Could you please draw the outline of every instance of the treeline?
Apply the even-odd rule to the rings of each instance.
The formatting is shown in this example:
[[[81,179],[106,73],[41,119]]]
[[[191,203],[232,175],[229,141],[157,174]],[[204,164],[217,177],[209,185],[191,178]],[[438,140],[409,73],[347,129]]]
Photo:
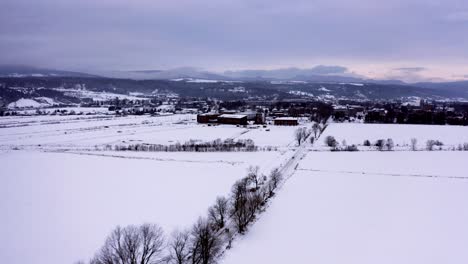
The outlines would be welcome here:
[[[345,140],[342,141],[341,146],[338,142],[333,136],[327,136],[324,141],[327,146],[331,147],[331,151],[349,151],[351,152],[358,151],[358,149],[356,145],[347,145]]]
[[[206,216],[200,218],[190,229],[173,232],[167,239],[162,229],[157,224],[146,224],[138,226],[117,227],[107,238],[104,244],[91,260],[89,264],[136,264],[166,263],[177,264],[209,264],[216,263],[223,251],[230,248],[232,241],[236,234],[244,234],[250,225],[264,208],[269,199],[274,196],[277,189],[283,178],[278,169],[273,170],[268,177],[260,174],[258,167],[250,167],[247,176],[239,180],[234,184],[229,197],[218,197],[213,205],[209,208]]]
[[[114,151],[132,151],[155,152],[252,152],[260,150],[269,151],[276,150],[276,147],[265,147],[261,148],[257,147],[252,139],[241,139],[237,140],[229,139],[224,140],[216,139],[217,140],[206,142],[201,142],[194,140],[190,140],[184,143],[177,143],[168,145],[156,144],[149,144],[143,143],[139,144],[117,145],[106,145],[102,148],[96,147],[97,150]]]
[[[423,124],[446,125],[461,125],[465,126],[468,125],[468,112],[455,112],[455,113],[444,111],[421,110],[417,109],[410,109],[402,107],[401,112],[397,109],[391,108],[387,108],[387,113],[375,112],[369,111],[365,117],[365,123],[386,123],[409,124]]]
[[[306,127],[301,127],[296,129],[294,135],[295,139],[299,145],[306,141],[306,140],[313,132],[313,136],[310,137],[310,142],[313,144],[316,139],[317,138],[321,135],[326,128],[327,126],[325,119],[322,125],[318,122],[314,122],[310,130]]]
[[[411,138],[409,147],[411,151],[425,150],[430,151],[439,150],[462,151],[468,151],[468,143],[459,144],[456,146],[454,146],[443,148],[444,145],[442,141],[432,139],[425,141],[425,148],[422,149],[418,148],[418,140],[415,138]],[[359,151],[358,147],[355,145],[347,145],[344,139],[341,144],[332,136],[327,136],[324,141],[327,146],[331,148],[331,151]],[[364,140],[362,146],[369,147],[375,147],[376,150],[381,151],[394,151],[395,145],[393,139],[389,138],[387,139],[379,139],[372,143],[368,140]],[[408,146],[406,143],[404,146]]]

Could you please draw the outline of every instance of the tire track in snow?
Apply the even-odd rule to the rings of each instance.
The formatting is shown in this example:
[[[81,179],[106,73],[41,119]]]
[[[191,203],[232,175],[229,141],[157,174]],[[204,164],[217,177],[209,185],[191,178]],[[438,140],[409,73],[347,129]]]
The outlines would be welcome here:
[[[368,176],[375,175],[381,176],[400,177],[408,177],[429,178],[442,178],[451,179],[468,180],[468,176],[451,176],[437,175],[415,174],[409,174],[387,173],[370,172],[362,171],[346,171],[332,170],[328,170],[308,169],[300,168],[296,170],[303,171],[321,172],[330,173],[352,174],[366,175],[370,175]]]
[[[151,157],[135,156],[118,155],[112,154],[107,154],[89,153],[85,152],[65,151],[46,151],[46,152],[70,154],[81,155],[95,156],[102,157],[118,158],[129,159],[146,160],[161,161],[180,162],[203,163],[214,163],[212,164],[221,163],[228,164],[233,166],[236,165],[243,164],[246,162],[236,161],[213,160],[194,160],[172,159],[168,159]]]

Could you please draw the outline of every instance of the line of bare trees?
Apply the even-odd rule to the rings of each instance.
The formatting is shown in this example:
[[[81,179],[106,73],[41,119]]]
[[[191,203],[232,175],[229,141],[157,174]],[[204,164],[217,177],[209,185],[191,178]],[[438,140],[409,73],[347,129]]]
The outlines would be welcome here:
[[[236,234],[244,234],[250,225],[264,208],[269,199],[273,197],[283,178],[278,169],[273,170],[268,177],[259,173],[259,167],[249,167],[247,176],[239,180],[234,184],[229,197],[218,197],[215,202],[208,210],[207,216],[199,218],[197,222],[190,229],[179,231],[174,231],[167,240],[163,231],[157,224],[145,224],[138,226],[117,227],[107,238],[102,248],[98,251],[89,264],[155,264],[159,263],[182,264],[210,264],[215,263],[225,249],[230,249],[232,241]]]
[[[319,122],[314,122],[310,130],[305,127],[301,127],[297,129],[296,130],[294,135],[298,145],[301,145],[312,133],[313,135],[310,139],[312,144],[313,142],[314,144],[315,139],[319,137],[324,130],[325,130],[326,126],[325,123],[322,127]]]
[[[242,152],[249,152],[258,151],[259,147],[255,145],[254,141],[250,139],[241,139],[237,140],[229,139],[224,140],[216,139],[217,140],[206,142],[201,142],[194,140],[190,140],[184,143],[177,143],[168,145],[156,144],[139,144],[117,145],[105,145],[102,150],[109,151],[132,151],[155,152]],[[276,149],[266,147],[261,150],[274,150]],[[97,147],[98,151],[99,147]]]

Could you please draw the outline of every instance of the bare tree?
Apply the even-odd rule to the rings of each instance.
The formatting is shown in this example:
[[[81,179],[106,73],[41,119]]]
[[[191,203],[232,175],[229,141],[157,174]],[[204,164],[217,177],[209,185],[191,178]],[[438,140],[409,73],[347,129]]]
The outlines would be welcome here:
[[[258,171],[259,173],[259,166],[250,166],[248,169],[248,173],[247,178],[249,182],[250,183],[254,184],[255,187],[254,187],[256,191],[258,189],[260,182],[260,177]]]
[[[298,128],[297,130],[296,128],[295,134],[295,138],[298,144],[298,145],[302,145],[301,144],[304,138],[303,128]]]
[[[191,254],[192,264],[210,264],[214,263],[216,258],[220,251],[222,246],[222,241],[211,227],[210,222],[203,218],[199,218],[199,219],[192,229],[191,235],[192,239],[191,245],[192,243]]]
[[[247,225],[255,219],[255,215],[265,201],[264,199],[263,192],[255,189],[249,189],[247,177],[236,182],[233,187],[231,197],[230,216],[237,229],[238,232],[242,234],[246,231]]]
[[[274,169],[270,174],[268,180],[265,185],[263,185],[260,191],[263,198],[263,202],[266,202],[270,197],[274,196],[276,190],[279,184],[282,180],[282,176],[278,169]]]
[[[269,181],[272,188],[272,191],[275,191],[277,188],[279,184],[282,180],[282,175],[278,169],[276,168],[270,173],[270,177]]]
[[[190,254],[190,233],[187,231],[175,231],[172,235],[171,240],[168,246],[169,250],[169,255],[168,262],[175,264],[184,264],[188,263]]]
[[[388,151],[393,151],[394,147],[394,143],[392,139],[390,138],[388,138],[386,142],[386,146]]]
[[[310,137],[310,142],[312,145],[315,141],[315,137]]]
[[[321,128],[319,123],[315,122],[312,126],[312,130],[314,134],[314,138],[317,138],[317,134],[320,132]]]
[[[229,204],[227,199],[224,197],[217,197],[215,204],[211,207],[210,207],[208,211],[209,217],[210,222],[212,222],[216,230],[219,230],[225,227],[227,216],[228,218],[228,208]]]
[[[124,228],[118,227],[109,235],[104,245],[91,262],[93,264],[153,264],[162,262],[162,255],[164,248],[164,235],[162,229],[158,226],[154,224],[144,224],[139,227],[131,225]]]
[[[417,149],[417,140],[416,138],[412,138],[411,141],[411,149],[412,151],[416,151]]]
[[[241,179],[235,183],[232,189],[231,203],[230,210],[230,215],[237,228],[239,233],[243,233],[245,229],[247,216],[247,212],[246,212],[248,196],[247,183],[246,179]]]

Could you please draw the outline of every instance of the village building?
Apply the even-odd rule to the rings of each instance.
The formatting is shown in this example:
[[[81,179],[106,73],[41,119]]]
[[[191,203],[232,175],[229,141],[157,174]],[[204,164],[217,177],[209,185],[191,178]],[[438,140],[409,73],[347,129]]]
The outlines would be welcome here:
[[[218,123],[221,124],[243,125],[247,125],[247,115],[237,114],[223,114],[219,116],[218,117]]]
[[[220,116],[220,114],[214,113],[204,113],[202,114],[198,114],[197,117],[197,122],[200,123],[214,123],[218,122],[218,116]]]
[[[283,126],[297,126],[298,124],[298,120],[297,118],[289,117],[280,117],[275,119],[274,120],[274,125]]]

